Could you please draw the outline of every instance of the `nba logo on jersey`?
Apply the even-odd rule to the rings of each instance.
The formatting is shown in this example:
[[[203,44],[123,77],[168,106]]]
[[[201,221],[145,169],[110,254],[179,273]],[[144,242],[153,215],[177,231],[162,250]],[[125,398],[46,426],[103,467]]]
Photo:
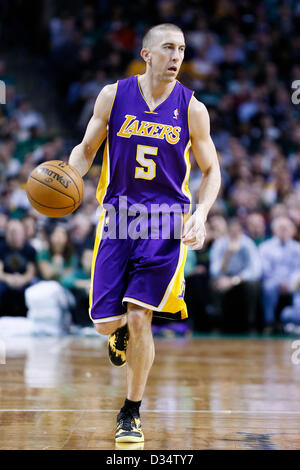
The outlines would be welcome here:
[[[179,113],[179,108],[177,108],[174,110],[173,117],[174,119],[178,119]]]

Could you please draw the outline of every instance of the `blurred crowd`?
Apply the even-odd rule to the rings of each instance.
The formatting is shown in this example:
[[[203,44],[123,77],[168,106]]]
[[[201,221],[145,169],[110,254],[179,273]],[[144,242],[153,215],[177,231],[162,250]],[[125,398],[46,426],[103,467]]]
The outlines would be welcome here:
[[[195,91],[195,96],[207,106],[211,121],[211,134],[217,150],[222,172],[222,188],[207,223],[207,239],[203,250],[197,252],[189,251],[186,267],[186,298],[190,314],[189,327],[197,331],[250,331],[296,331],[300,324],[300,105],[292,102],[292,83],[300,78],[300,2],[272,0],[259,1],[239,0],[217,0],[209,2],[170,0],[142,1],[132,5],[102,1],[78,2],[70,7],[65,1],[43,16],[42,46],[38,49],[33,30],[22,46],[34,51],[61,103],[59,111],[65,125],[60,134],[50,135],[47,129],[47,116],[29,98],[19,93],[18,81],[21,77],[12,76],[4,59],[0,59],[0,79],[6,83],[6,104],[0,107],[0,315],[26,315],[29,308],[25,290],[45,281],[55,281],[73,296],[70,305],[74,321],[81,325],[89,322],[87,311],[89,277],[95,228],[100,214],[95,195],[101,168],[102,148],[85,180],[85,191],[83,203],[76,213],[61,220],[44,218],[31,208],[24,189],[29,172],[41,162],[56,159],[67,161],[71,149],[70,140],[75,144],[79,142],[92,112],[96,96],[104,85],[133,74],[143,73],[144,65],[139,56],[143,34],[153,24],[172,22],[183,28],[187,46],[185,60],[178,80]],[[191,154],[190,190],[195,204],[202,174]],[[12,44],[13,40],[3,24],[0,28],[3,41]],[[22,41],[22,27],[17,38]]]

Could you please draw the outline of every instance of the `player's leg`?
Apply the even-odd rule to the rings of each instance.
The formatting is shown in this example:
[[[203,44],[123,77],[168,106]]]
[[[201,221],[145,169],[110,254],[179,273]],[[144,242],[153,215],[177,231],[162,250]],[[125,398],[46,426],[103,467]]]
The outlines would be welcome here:
[[[109,335],[108,344],[108,353],[111,364],[117,367],[121,367],[125,365],[126,361],[126,351],[128,343],[129,335],[127,324],[127,315],[123,314],[121,319],[107,322],[93,323],[98,333],[105,335]]]
[[[99,323],[94,323],[94,326],[98,333],[102,334],[103,335],[109,335],[116,331],[119,328],[127,324],[127,319],[125,313],[122,318],[118,320],[114,321],[105,322]]]
[[[104,225],[106,211],[103,211],[98,225],[93,256],[89,313],[96,329],[100,334],[109,335],[108,342],[108,353],[110,361],[113,365],[120,367],[126,364],[126,349],[128,341],[128,334],[126,308],[122,305],[122,301],[124,293],[127,268],[130,255],[130,240],[125,239],[117,239],[106,237],[102,238],[102,232]]]
[[[131,303],[128,303],[127,307],[128,325],[130,337],[127,349],[127,382],[128,392],[127,399],[134,401],[140,401],[142,398],[146,384],[147,379],[154,359],[154,344],[151,326],[152,320],[152,311]]]
[[[116,442],[142,442],[144,438],[141,425],[139,409],[145,388],[147,380],[154,358],[154,342],[151,328],[152,316],[152,311],[146,309],[132,303],[128,303],[127,315],[128,317],[129,339],[126,355],[127,363],[127,397],[124,404],[119,413],[117,419]]]

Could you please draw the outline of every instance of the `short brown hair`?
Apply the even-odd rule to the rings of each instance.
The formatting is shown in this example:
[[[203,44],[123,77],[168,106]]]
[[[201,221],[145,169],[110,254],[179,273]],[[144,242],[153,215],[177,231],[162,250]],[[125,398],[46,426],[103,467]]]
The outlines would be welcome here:
[[[153,34],[157,31],[161,31],[172,30],[183,33],[182,29],[176,25],[171,23],[164,23],[152,27],[147,31],[143,38],[142,45],[143,48],[149,48]]]

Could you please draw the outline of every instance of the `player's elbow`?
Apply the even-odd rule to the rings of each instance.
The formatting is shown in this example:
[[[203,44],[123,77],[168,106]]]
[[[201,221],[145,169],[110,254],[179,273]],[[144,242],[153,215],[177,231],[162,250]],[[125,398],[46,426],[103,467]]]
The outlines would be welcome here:
[[[214,179],[215,183],[220,185],[221,181],[221,176],[220,167],[217,159],[210,162],[210,163],[207,167],[202,170],[203,174],[204,177]]]
[[[95,151],[87,141],[83,140],[78,146],[78,149],[85,160],[88,162],[92,161],[95,155]]]

